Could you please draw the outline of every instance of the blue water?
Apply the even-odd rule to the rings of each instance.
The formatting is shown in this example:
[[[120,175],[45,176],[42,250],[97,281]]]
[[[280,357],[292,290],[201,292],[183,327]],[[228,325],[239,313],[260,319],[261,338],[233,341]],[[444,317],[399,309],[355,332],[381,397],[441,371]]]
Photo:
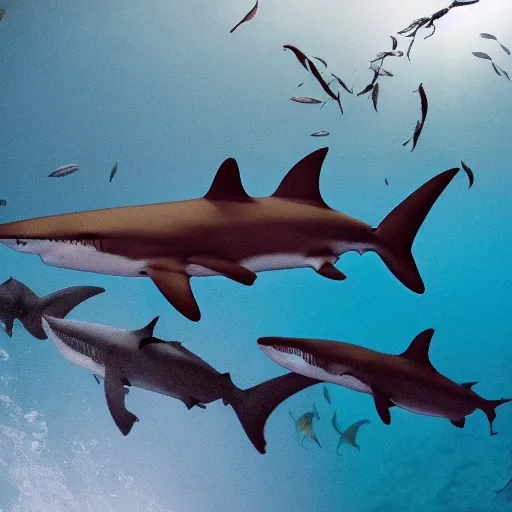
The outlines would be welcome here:
[[[511,47],[512,4],[504,0],[483,0],[477,5],[455,9],[439,21],[436,34],[424,42],[420,33],[408,59],[387,59],[384,66],[395,76],[380,78],[379,114],[372,109],[371,100],[342,93],[344,117],[332,101],[322,108],[290,102],[293,95],[323,97],[320,88],[283,44],[291,44],[328,62],[329,69],[359,91],[373,78],[367,65],[377,52],[390,50],[390,34],[448,4],[441,0],[402,2],[384,0],[261,1],[257,16],[230,35],[229,31],[253,6],[252,1],[53,1],[5,0],[6,15],[0,23],[0,123],[2,222],[75,211],[194,198],[205,194],[220,163],[229,156],[237,159],[246,191],[253,196],[270,195],[293,164],[315,148],[330,147],[321,175],[321,192],[330,206],[375,225],[410,192],[430,178],[465,161],[475,172],[475,185],[468,191],[468,178],[460,172],[435,205],[419,233],[412,250],[428,291],[417,296],[398,283],[375,254],[345,254],[337,265],[348,277],[344,283],[323,279],[309,269],[262,273],[251,288],[217,277],[192,280],[203,317],[197,325],[185,319],[170,306],[150,281],[90,274],[45,266],[39,259],[0,247],[0,282],[13,276],[41,295],[72,285],[103,286],[107,291],[77,307],[68,317],[126,328],[138,328],[160,314],[156,336],[179,341],[245,388],[285,372],[257,349],[256,338],[271,335],[323,338],[349,342],[391,353],[401,353],[422,329],[436,328],[430,358],[437,369],[457,382],[479,380],[477,391],[487,398],[512,397],[510,298],[511,203],[510,151],[512,84],[493,72],[490,62],[473,58],[471,51],[487,51],[503,69],[512,72],[512,61],[495,42],[479,39],[479,32],[490,32]],[[65,360],[51,342],[35,340],[18,324],[12,338],[0,334],[0,507],[1,511],[302,512],[472,512],[508,510],[504,493],[494,502],[495,494],[512,476],[512,404],[497,409],[496,437],[490,438],[486,416],[477,411],[460,431],[444,420],[393,409],[391,426],[381,423],[369,396],[331,385],[332,406],[324,400],[321,385],[305,390],[278,407],[266,425],[267,455],[260,455],[248,441],[232,410],[220,402],[187,411],[181,402],[132,387],[127,401],[141,421],[123,438],[108,413],[103,392],[89,373]],[[371,422],[359,431],[360,453],[346,445],[340,458],[335,454],[338,438],[330,423],[335,408],[342,427],[367,417]],[[297,417],[315,403],[321,418],[313,424],[322,446],[299,444],[289,410]],[[423,83],[430,105],[425,127],[414,153],[400,144],[411,135],[420,112],[418,84]],[[78,162],[79,172],[53,180],[46,176],[58,166]],[[120,167],[112,183],[107,180],[116,160]],[[310,133],[329,130],[330,136],[316,140]],[[408,40],[399,37],[399,49],[405,50]]]

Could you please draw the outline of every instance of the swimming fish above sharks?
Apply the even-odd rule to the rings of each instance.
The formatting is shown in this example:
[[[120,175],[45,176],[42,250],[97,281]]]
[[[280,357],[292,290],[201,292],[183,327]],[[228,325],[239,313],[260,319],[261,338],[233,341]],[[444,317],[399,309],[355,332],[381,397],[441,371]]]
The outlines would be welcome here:
[[[0,321],[4,326],[5,331],[9,337],[12,337],[15,320],[19,320],[30,334],[40,340],[47,338],[41,323],[43,313],[58,317],[64,317],[79,304],[88,299],[104,292],[104,288],[88,286],[69,287],[42,297],[37,296],[30,288],[12,277],[0,285]]]
[[[0,242],[20,252],[39,255],[45,264],[64,268],[130,277],[149,276],[168,301],[182,314],[192,321],[200,320],[200,311],[190,286],[190,277],[222,275],[245,285],[252,285],[260,271],[310,267],[328,279],[342,280],[347,277],[334,266],[340,255],[349,251],[376,251],[393,274],[407,287],[417,293],[423,293],[425,288],[411,253],[412,244],[419,228],[434,203],[459,170],[455,168],[444,172],[424,184],[387,215],[377,228],[330,208],[322,199],[319,189],[320,170],[328,150],[324,147],[304,157],[287,174],[271,197],[251,198],[243,188],[237,163],[233,158],[226,159],[219,169],[208,192],[200,199],[71,213],[0,224]]]
[[[271,379],[246,390],[241,390],[233,384],[229,373],[220,373],[177,341],[166,342],[152,336],[158,316],[142,329],[130,330],[72,320],[63,320],[44,315],[43,328],[65,358],[103,378],[107,405],[114,421],[123,435],[128,435],[137,417],[125,407],[126,386],[133,386],[170,396],[182,401],[189,410],[194,406],[204,408],[206,404],[222,398],[225,405],[231,405],[251,442],[260,453],[265,453],[264,426],[269,416],[278,405],[292,395],[318,382],[313,379],[292,373]]]
[[[379,416],[384,423],[389,425],[391,421],[390,408],[396,406],[423,415],[446,418],[458,428],[464,428],[465,418],[477,409],[482,410],[488,418],[491,436],[497,434],[493,430],[493,422],[496,416],[495,409],[502,404],[511,401],[512,399],[486,400],[477,394],[471,389],[477,382],[458,384],[439,373],[430,362],[428,353],[434,330],[428,329],[419,334],[404,353],[397,355],[386,354],[352,344],[340,342],[301,338],[269,337],[258,338],[258,344],[262,351],[278,364],[294,372],[316,379],[341,385],[350,389],[372,395]]]

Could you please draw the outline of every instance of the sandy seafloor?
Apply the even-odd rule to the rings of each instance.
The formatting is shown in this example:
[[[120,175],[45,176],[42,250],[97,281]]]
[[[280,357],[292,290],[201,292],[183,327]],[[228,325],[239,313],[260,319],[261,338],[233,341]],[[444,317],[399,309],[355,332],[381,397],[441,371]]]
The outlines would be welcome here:
[[[236,157],[249,195],[269,196],[292,165],[315,148],[330,147],[321,176],[321,190],[328,205],[375,225],[403,198],[428,179],[465,161],[475,172],[475,184],[469,192],[467,176],[459,173],[433,208],[415,241],[413,251],[428,291],[420,297],[400,285],[375,254],[345,254],[337,265],[348,277],[345,282],[328,281],[308,269],[263,273],[251,288],[217,277],[193,280],[193,288],[204,316],[198,324],[187,321],[167,303],[150,281],[90,274],[45,266],[39,259],[0,247],[0,282],[13,276],[41,295],[72,285],[104,286],[107,291],[76,308],[68,317],[127,328],[140,327],[159,314],[157,337],[180,341],[244,388],[285,372],[257,349],[256,338],[271,335],[340,339],[390,353],[401,353],[420,330],[436,328],[430,356],[436,368],[457,382],[480,381],[475,389],[487,398],[512,397],[512,329],[510,320],[511,134],[512,83],[495,74],[489,62],[472,57],[471,51],[487,51],[502,68],[512,73],[512,59],[493,41],[480,39],[479,32],[490,32],[512,48],[512,4],[504,0],[481,0],[478,5],[454,9],[438,22],[436,34],[425,42],[419,34],[410,58],[388,59],[385,67],[395,76],[380,78],[379,114],[372,109],[371,100],[342,93],[344,117],[331,101],[322,108],[290,102],[291,95],[323,96],[318,85],[282,45],[290,44],[327,61],[329,69],[360,91],[373,76],[367,65],[377,52],[390,50],[390,35],[447,4],[442,1],[261,0],[257,16],[230,35],[229,29],[251,9],[253,2],[156,0],[58,1],[5,0],[6,15],[0,23],[0,124],[2,221],[91,209],[202,197],[224,158]],[[127,405],[140,419],[129,436],[123,438],[109,415],[102,389],[86,371],[66,361],[51,342],[35,340],[18,324],[11,339],[0,333],[0,511],[305,512],[478,512],[507,510],[506,494],[494,495],[512,476],[512,404],[498,408],[495,426],[500,435],[491,438],[483,412],[475,412],[461,431],[446,421],[392,409],[392,425],[381,424],[370,397],[330,385],[332,406],[324,400],[321,385],[304,391],[280,406],[267,422],[267,455],[259,455],[247,440],[232,410],[219,402],[190,412],[177,400],[132,388]],[[335,408],[343,426],[366,417],[372,422],[360,430],[361,453],[346,445],[338,458],[331,418]],[[297,416],[311,409],[314,401],[321,417],[314,427],[322,446],[300,446],[288,410]],[[418,86],[423,82],[430,108],[423,132],[414,153],[400,144],[411,135],[420,113]],[[57,166],[77,162],[81,170],[63,179],[46,177]],[[115,160],[120,167],[112,183],[107,180]],[[309,135],[321,129],[331,134],[319,140]],[[401,50],[408,41],[398,36]]]

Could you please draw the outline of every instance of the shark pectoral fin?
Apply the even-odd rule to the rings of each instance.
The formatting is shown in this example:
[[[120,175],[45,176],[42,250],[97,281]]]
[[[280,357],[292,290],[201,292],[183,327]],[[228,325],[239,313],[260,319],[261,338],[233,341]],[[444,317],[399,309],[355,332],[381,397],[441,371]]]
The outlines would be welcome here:
[[[128,435],[134,424],[138,419],[135,415],[126,409],[125,404],[125,400],[126,394],[123,382],[123,376],[119,370],[109,365],[105,365],[105,377],[104,381],[105,393],[108,407],[112,417],[117,426],[124,436]]]
[[[462,419],[456,420],[450,420],[450,421],[455,427],[459,428],[463,428],[465,426],[465,422],[466,420],[464,416]]]
[[[185,261],[189,264],[195,264],[214,271],[236,282],[249,286],[253,284],[257,277],[256,273],[237,263],[228,260],[207,255],[198,255],[190,258]]]
[[[343,273],[332,264],[326,261],[316,272],[320,275],[329,279],[334,280],[345,280],[347,276]]]
[[[376,408],[380,418],[384,424],[389,425],[391,422],[391,418],[389,410],[390,404],[390,399],[379,391],[372,387],[371,390],[373,395]]]
[[[179,312],[191,321],[199,321],[201,316],[200,311],[190,286],[190,277],[184,273],[168,271],[148,266],[147,273],[162,294],[169,302]]]

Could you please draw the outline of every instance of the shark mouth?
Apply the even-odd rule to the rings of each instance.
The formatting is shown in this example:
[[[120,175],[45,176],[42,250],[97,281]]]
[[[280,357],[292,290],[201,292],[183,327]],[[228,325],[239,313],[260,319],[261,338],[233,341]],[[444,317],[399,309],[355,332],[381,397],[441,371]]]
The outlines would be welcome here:
[[[93,346],[86,342],[61,331],[57,326],[51,326],[47,320],[43,317],[42,322],[43,328],[48,337],[54,342],[60,352],[65,358],[78,365],[89,370],[99,376],[104,377],[105,367],[106,351]]]
[[[285,345],[279,342],[281,338],[272,338],[259,338],[258,343],[259,347],[268,357],[281,366],[296,373],[313,378],[319,378],[321,373],[324,378],[320,380],[325,380],[324,360],[307,351],[295,346]]]
[[[270,345],[273,349],[284,354],[289,354],[298,356],[303,359],[303,361],[312,366],[324,367],[324,360],[321,358],[319,358],[310,353],[294,347],[279,345]]]

